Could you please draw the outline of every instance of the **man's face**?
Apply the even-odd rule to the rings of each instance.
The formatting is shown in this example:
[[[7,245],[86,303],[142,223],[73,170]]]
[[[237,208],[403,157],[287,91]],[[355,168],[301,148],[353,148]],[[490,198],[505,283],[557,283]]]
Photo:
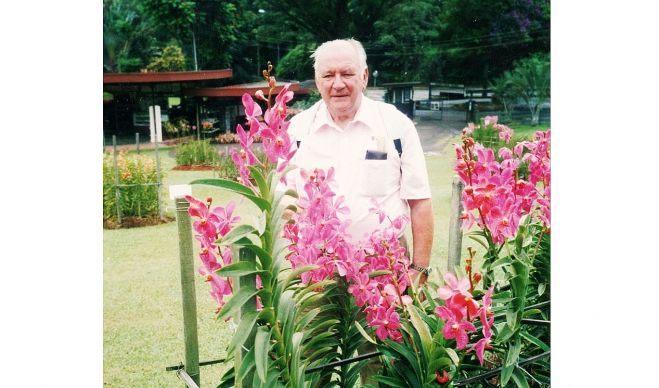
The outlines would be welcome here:
[[[358,54],[349,43],[341,43],[323,53],[317,60],[317,66],[315,79],[317,87],[332,116],[341,115],[353,118],[357,111],[361,102],[362,92],[367,85],[368,77],[368,68],[360,69]]]

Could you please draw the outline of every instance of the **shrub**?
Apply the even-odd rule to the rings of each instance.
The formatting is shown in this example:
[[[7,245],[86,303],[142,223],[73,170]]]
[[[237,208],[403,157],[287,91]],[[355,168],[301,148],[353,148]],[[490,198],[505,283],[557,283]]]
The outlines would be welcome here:
[[[211,165],[217,163],[219,160],[219,155],[215,147],[211,145],[209,140],[197,140],[178,145],[176,151],[176,165]]]
[[[147,217],[158,215],[159,210],[158,206],[157,181],[157,174],[154,161],[142,155],[129,155],[122,151],[118,153],[117,158],[119,185],[131,185],[126,187],[120,187],[119,204],[122,217]],[[117,203],[115,173],[113,155],[108,153],[104,156],[103,165],[103,219],[115,221],[117,217]],[[160,172],[160,182],[163,182],[164,174]]]

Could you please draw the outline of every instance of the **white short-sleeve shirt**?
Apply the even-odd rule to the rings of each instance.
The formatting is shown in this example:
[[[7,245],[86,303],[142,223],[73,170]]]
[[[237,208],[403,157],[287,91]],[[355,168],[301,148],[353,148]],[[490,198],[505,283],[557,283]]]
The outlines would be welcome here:
[[[354,244],[375,230],[382,227],[376,214],[369,212],[374,199],[392,220],[403,214],[409,215],[408,199],[422,199],[431,197],[425,160],[417,132],[411,120],[392,105],[378,102],[362,96],[361,104],[353,120],[343,129],[335,124],[322,100],[292,118],[288,130],[294,142],[300,141],[299,148],[291,161],[292,165],[309,171],[315,168],[328,169],[334,166],[335,182],[330,186],[337,196],[344,196],[346,205],[350,210],[349,215],[338,215],[351,219],[349,230]],[[288,185],[294,187],[298,193],[303,193],[304,183],[297,168],[287,174]],[[396,137],[402,142],[402,154],[400,158],[394,144]]]

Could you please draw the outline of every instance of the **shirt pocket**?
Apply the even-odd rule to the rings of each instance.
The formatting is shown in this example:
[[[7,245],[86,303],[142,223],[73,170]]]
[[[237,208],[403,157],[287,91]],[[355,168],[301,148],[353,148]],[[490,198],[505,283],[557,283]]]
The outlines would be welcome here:
[[[387,159],[380,158],[374,159],[365,159],[361,161],[361,179],[357,184],[359,187],[359,193],[364,196],[369,197],[383,197],[387,195],[391,192],[397,189],[399,177],[393,162],[390,158],[393,156],[389,154]]]

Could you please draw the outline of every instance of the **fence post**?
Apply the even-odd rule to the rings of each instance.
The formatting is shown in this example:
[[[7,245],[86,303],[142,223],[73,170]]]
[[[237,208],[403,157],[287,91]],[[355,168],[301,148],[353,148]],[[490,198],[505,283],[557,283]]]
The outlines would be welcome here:
[[[135,135],[136,146],[136,150],[138,155],[140,154],[140,147],[139,132],[136,132]]]
[[[182,296],[184,330],[185,352],[185,367],[186,371],[195,382],[200,385],[199,358],[196,307],[196,300],[194,274],[191,221],[188,212],[189,203],[183,197],[177,197],[175,201],[176,205],[176,213],[178,230]]]
[[[464,185],[460,179],[456,177],[454,177],[452,185],[451,210],[449,230],[448,253],[448,261],[447,270],[450,272],[454,272],[456,267],[460,265],[462,246],[462,232],[461,228],[462,224],[460,217],[463,210],[461,199]]]
[[[236,349],[234,369],[235,383],[235,388],[252,387],[254,378],[254,369],[241,379],[239,373],[242,360],[248,351],[244,349],[250,349],[254,347],[255,331],[254,327],[246,339],[244,344],[240,349]],[[240,287],[249,287],[256,288],[256,274],[245,276],[233,279],[234,289],[234,295],[237,293]],[[245,248],[233,249],[233,257],[238,257],[239,261],[243,261],[255,263],[256,257],[253,252]],[[237,314],[238,316],[234,318],[237,325],[239,324],[242,316],[249,312],[256,311],[256,297],[253,297],[245,303]]]
[[[158,207],[159,215],[160,219],[163,219],[163,211],[161,197],[161,190],[160,171],[159,150],[158,143],[158,139],[156,139],[155,144],[156,169],[156,180]]]
[[[121,219],[120,200],[120,196],[119,177],[117,159],[117,152],[116,135],[112,135],[113,149],[114,170],[115,180],[115,192],[117,212],[117,221],[120,226],[121,224]]]

